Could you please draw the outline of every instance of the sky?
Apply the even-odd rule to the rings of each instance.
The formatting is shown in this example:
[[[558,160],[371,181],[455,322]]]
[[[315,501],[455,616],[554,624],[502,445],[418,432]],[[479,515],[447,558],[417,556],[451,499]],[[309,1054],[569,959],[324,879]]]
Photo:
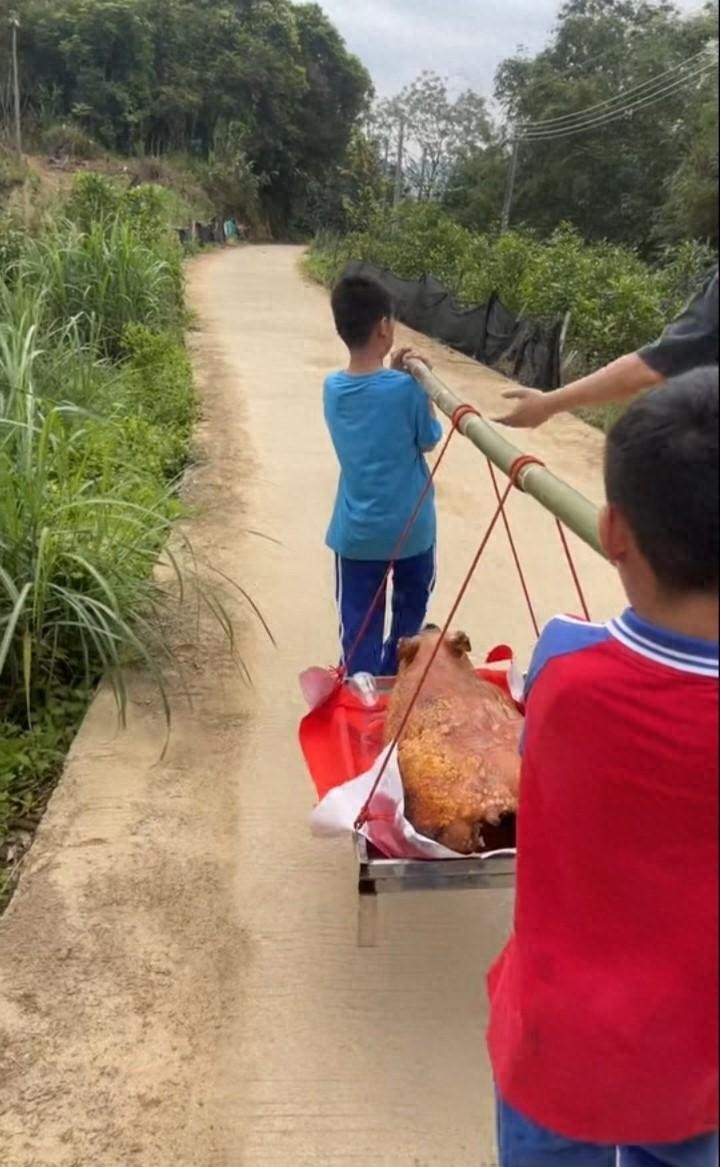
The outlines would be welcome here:
[[[450,78],[453,89],[471,88],[487,96],[491,96],[496,66],[522,46],[534,54],[542,47],[552,29],[562,0],[319,0],[345,38],[349,48],[356,53],[370,70],[380,96],[391,96],[427,68]],[[701,9],[702,0],[677,0],[678,6],[686,12]]]

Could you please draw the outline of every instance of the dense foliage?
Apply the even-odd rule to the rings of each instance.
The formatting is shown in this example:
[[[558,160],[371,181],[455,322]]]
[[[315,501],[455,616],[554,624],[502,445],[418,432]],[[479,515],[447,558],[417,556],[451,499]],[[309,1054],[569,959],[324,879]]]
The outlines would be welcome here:
[[[510,310],[539,321],[555,320],[571,312],[568,347],[574,354],[574,371],[594,367],[654,339],[668,321],[681,307],[713,261],[710,250],[690,241],[666,256],[663,265],[651,269],[633,250],[605,243],[587,245],[571,225],[562,225],[545,242],[529,232],[515,231],[504,234],[478,234],[466,230],[435,205],[404,204],[397,219],[378,210],[364,229],[341,238],[317,240],[309,262],[313,275],[329,284],[350,259],[364,259],[389,268],[403,278],[416,278],[428,272],[446,284],[461,305],[474,306],[496,292]]]
[[[208,160],[220,153],[226,160],[230,132],[233,164],[242,153],[247,175],[254,175],[264,208],[277,230],[285,230],[304,209],[307,184],[320,180],[343,159],[355,121],[371,90],[369,76],[316,4],[293,5],[287,0],[37,0],[18,3],[22,19],[20,44],[27,120],[45,126],[71,121],[93,140],[118,153],[186,152]],[[0,92],[3,83],[0,45]]]
[[[503,111],[506,124],[496,132],[497,141],[483,150],[466,151],[451,177],[445,197],[446,207],[466,226],[485,231],[499,224],[510,159],[510,142],[519,124],[544,122],[594,108],[598,118],[619,93],[628,91],[629,114],[604,125],[599,123],[580,133],[557,134],[568,122],[555,126],[557,136],[521,144],[512,223],[548,234],[562,221],[571,221],[587,239],[606,239],[649,250],[663,240],[693,237],[717,243],[718,136],[717,74],[711,50],[702,58],[697,54],[717,44],[717,0],[687,18],[668,0],[569,0],[564,6],[549,45],[535,57],[518,56],[507,59],[498,70],[495,96]],[[685,82],[678,86],[678,67],[689,61]],[[637,89],[657,77],[666,78],[652,88]]]
[[[165,649],[157,615],[167,600],[152,571],[178,510],[172,487],[186,459],[195,409],[190,367],[182,336],[184,321],[181,256],[164,211],[164,193],[152,187],[129,192],[89,175],[79,179],[65,209],[66,217],[34,237],[8,220],[0,220],[0,254],[5,260],[0,288],[0,899],[2,895],[2,845],[10,824],[31,813],[53,777],[95,682],[104,672],[114,686],[121,709],[125,701],[123,665],[133,658],[143,660],[156,677]]]

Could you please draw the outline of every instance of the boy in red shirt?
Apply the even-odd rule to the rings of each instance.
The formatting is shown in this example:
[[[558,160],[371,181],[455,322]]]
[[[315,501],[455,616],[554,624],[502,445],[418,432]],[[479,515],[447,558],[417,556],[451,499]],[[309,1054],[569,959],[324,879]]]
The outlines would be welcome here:
[[[718,1160],[718,509],[718,369],[699,369],[648,394],[633,404],[608,436],[606,461],[607,507],[601,519],[603,546],[620,573],[631,608],[603,628],[564,618],[551,621],[540,640],[530,669],[519,822],[517,903],[513,938],[490,976],[491,1013],[489,1045],[499,1096],[500,1167],[716,1167]]]

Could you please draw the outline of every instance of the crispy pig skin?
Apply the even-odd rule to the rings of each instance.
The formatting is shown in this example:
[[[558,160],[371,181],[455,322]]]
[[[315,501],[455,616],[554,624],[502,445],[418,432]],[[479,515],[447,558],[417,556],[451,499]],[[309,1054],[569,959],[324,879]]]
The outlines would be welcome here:
[[[457,633],[448,638],[441,648],[398,745],[399,763],[405,792],[407,817],[420,833],[463,855],[482,851],[505,817],[517,812],[520,768],[519,744],[523,718],[502,690],[476,676],[470,658],[471,647],[465,634]],[[386,741],[394,740],[440,634],[430,628],[414,639],[401,642],[399,675],[390,702],[386,727]]]

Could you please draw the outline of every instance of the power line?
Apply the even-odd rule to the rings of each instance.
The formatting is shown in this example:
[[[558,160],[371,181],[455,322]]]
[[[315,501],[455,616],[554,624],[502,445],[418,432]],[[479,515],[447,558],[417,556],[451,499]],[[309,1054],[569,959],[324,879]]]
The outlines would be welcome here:
[[[634,112],[651,106],[683,89],[688,82],[706,75],[716,70],[716,63],[714,62],[702,68],[675,79],[674,83],[654,92],[646,94],[641,98],[620,108],[609,110],[605,113],[565,127],[543,133],[536,132],[527,134],[520,132],[517,136],[521,142],[548,141],[572,136],[593,128],[600,128],[619,120]]]
[[[524,122],[518,123],[518,130],[537,130],[557,128],[563,128],[566,123],[571,123],[577,120],[582,120],[591,114],[624,101],[629,97],[635,96],[646,96],[648,91],[653,89],[667,79],[679,80],[681,76],[685,76],[690,66],[708,53],[710,47],[706,46],[701,51],[675,66],[643,82],[620,91],[613,96],[603,101],[579,111],[553,118],[535,122]]]
[[[674,84],[627,105],[566,128],[545,133],[519,134],[521,141],[546,141],[573,136],[594,128],[599,128],[623,119],[630,114],[652,106],[683,89],[688,81],[700,78],[714,71],[716,66],[712,65],[696,71]]]
[[[526,142],[539,142],[565,138],[576,135],[592,128],[599,128],[619,120],[639,109],[649,108],[670,95],[683,89],[688,82],[708,74],[716,69],[718,61],[714,60],[696,70],[687,70],[687,61],[683,73],[675,76],[672,81],[663,88],[652,92],[646,92],[636,100],[618,109],[607,109],[605,113],[591,117],[586,117],[582,122],[544,133],[524,134],[515,132],[513,139],[513,156],[509,173],[503,217],[503,230],[509,230],[520,145]]]

